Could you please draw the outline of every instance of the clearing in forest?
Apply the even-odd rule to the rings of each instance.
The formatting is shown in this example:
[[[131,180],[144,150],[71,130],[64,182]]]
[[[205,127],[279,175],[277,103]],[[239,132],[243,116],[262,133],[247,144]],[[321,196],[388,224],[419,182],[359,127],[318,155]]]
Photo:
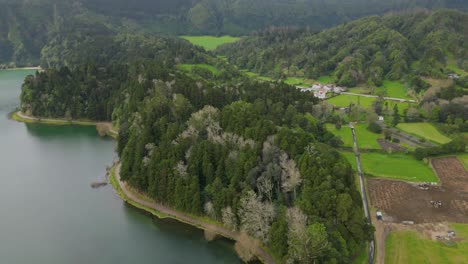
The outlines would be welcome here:
[[[432,124],[428,123],[423,123],[419,122],[421,123],[401,123],[397,125],[397,128],[409,134],[411,134],[425,139],[432,142],[440,144],[444,144],[449,142],[452,140],[451,139],[445,136],[438,131]]]
[[[215,76],[219,74],[219,69],[211,65],[205,64],[179,64],[178,67],[182,70],[186,72],[191,72],[195,69],[201,69],[209,71]]]
[[[187,40],[190,42],[195,45],[200,46],[206,49],[207,50],[213,50],[217,48],[219,46],[223,44],[232,43],[237,41],[241,38],[236,37],[226,36],[222,36],[218,37],[214,36],[182,36],[180,37]]]
[[[399,81],[396,81],[384,80],[382,86],[377,89],[377,91],[381,90],[385,90],[386,92],[386,96],[389,97],[407,99],[413,99],[413,98],[407,95],[407,91],[404,85],[404,84]]]

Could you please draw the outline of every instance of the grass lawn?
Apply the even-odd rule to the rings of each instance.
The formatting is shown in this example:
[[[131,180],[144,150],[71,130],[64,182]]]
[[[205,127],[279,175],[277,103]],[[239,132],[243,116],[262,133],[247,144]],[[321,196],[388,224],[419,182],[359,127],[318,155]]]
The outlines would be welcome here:
[[[239,40],[241,38],[236,37],[226,36],[217,37],[213,36],[182,36],[180,37],[189,41],[193,44],[199,46],[201,46],[207,50],[213,50],[217,48],[219,46],[223,44],[235,42]]]
[[[191,72],[194,68],[201,68],[209,71],[214,75],[218,75],[219,73],[219,69],[211,65],[205,64],[179,64],[178,67],[182,70],[187,72]]]
[[[360,98],[359,100],[360,106],[361,106],[367,109],[368,108],[372,106],[373,102],[377,100],[377,98],[372,98],[359,96],[347,95],[339,95],[334,97],[327,100],[330,103],[338,107],[348,107],[350,103],[354,103],[356,106],[358,102],[358,98]],[[410,103],[405,103],[387,100],[389,109],[392,113],[394,105],[397,104],[400,115],[403,115],[405,110],[412,104]]]
[[[376,139],[383,138],[383,135],[374,133],[367,130],[367,124],[356,124],[355,126],[356,136],[357,134],[358,147],[361,149],[381,149]],[[343,125],[341,129],[339,130],[336,129],[334,124],[326,124],[327,130],[331,132],[335,135],[341,138],[344,143],[344,147],[353,147],[353,140],[351,130],[347,125]]]
[[[376,99],[377,98],[372,98],[364,97],[349,95],[339,95],[334,97],[327,100],[330,103],[338,107],[347,107],[352,103],[356,105],[358,104],[358,99],[361,107],[368,108],[372,106],[372,104]]]
[[[241,70],[241,72],[245,73],[248,77],[255,78],[259,80],[268,81],[272,81],[273,79],[269,77],[265,76],[262,76],[257,73],[252,72],[245,70]]]
[[[464,240],[449,246],[437,241],[430,240],[422,237],[415,231],[405,231],[391,232],[387,238],[386,243],[385,264],[410,263],[431,263],[435,264],[444,263],[444,264],[467,263],[468,257],[468,225],[464,224],[449,224],[455,231],[458,237],[462,237]]]
[[[318,82],[322,84],[328,84],[332,83],[332,77],[327,75],[325,76],[323,76],[319,77]]]
[[[364,173],[370,175],[377,177],[381,177],[399,180],[418,182],[438,182],[438,179],[431,167],[409,155],[401,154],[365,153],[361,153],[361,162]],[[350,152],[341,152],[350,162],[354,169],[356,169],[356,163],[354,153]]]
[[[379,91],[386,91],[386,95],[385,96],[389,97],[407,99],[413,99],[412,97],[407,95],[406,93],[407,93],[406,89],[403,83],[396,81],[384,80],[383,85],[374,89],[373,95],[377,95]],[[350,88],[349,87],[349,92],[361,94],[371,94],[372,89],[371,88],[364,85],[362,86],[358,86]]]
[[[371,89],[368,87],[362,86],[358,86],[356,87],[348,88],[348,91],[352,93],[363,94],[371,94]]]
[[[288,78],[284,80],[284,82],[290,85],[294,85],[308,87],[314,84],[314,80],[297,77],[288,77]]]
[[[461,155],[457,155],[457,158],[461,161],[467,171],[468,169],[468,154],[459,154]]]
[[[438,131],[432,124],[428,123],[401,123],[397,125],[397,128],[403,131],[413,135],[418,136],[432,142],[443,144],[447,143],[451,141],[451,139],[445,136]]]
[[[386,90],[386,96],[389,97],[399,98],[408,99],[414,99],[406,94],[407,92],[405,87],[404,84],[398,81],[394,81],[384,80],[382,86],[377,89],[377,91],[382,90],[382,89]]]

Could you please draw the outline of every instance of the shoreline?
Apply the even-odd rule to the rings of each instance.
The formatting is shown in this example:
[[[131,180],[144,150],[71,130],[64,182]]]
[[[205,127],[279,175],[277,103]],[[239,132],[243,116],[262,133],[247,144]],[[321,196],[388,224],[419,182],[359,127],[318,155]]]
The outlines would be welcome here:
[[[16,70],[37,70],[41,71],[43,69],[39,66],[33,66],[31,67],[20,67],[6,68],[0,69],[3,70],[11,71]]]
[[[120,163],[116,163],[112,168],[109,175],[111,184],[121,199],[131,205],[141,210],[143,210],[161,219],[168,218],[173,219],[182,223],[187,224],[200,229],[206,232],[211,232],[239,243],[244,247],[253,251],[251,253],[255,256],[263,263],[274,264],[275,262],[272,256],[260,245],[255,241],[250,239],[250,241],[244,242],[245,238],[240,232],[230,230],[216,223],[210,223],[197,216],[193,216],[164,206],[141,194],[136,193],[128,188],[126,184],[120,180]],[[254,248],[250,247],[255,244]]]
[[[89,126],[93,126],[97,127],[98,125],[102,124],[110,128],[106,130],[105,136],[106,135],[115,139],[116,139],[118,135],[118,131],[115,130],[110,122],[100,122],[84,120],[69,120],[57,118],[58,119],[46,118],[39,118],[31,116],[25,114],[20,111],[16,111],[10,114],[10,118],[18,122],[27,123],[45,124],[50,125],[72,125]]]
[[[194,216],[169,208],[157,203],[153,200],[143,194],[139,194],[128,188],[126,184],[120,180],[120,163],[116,163],[112,168],[109,175],[109,182],[122,200],[138,209],[142,210],[161,219],[169,218],[194,227],[202,230],[206,232],[210,232],[238,243],[244,248],[252,250],[252,253],[261,263],[272,264],[276,263],[273,257],[265,250],[263,246],[256,241],[250,238],[246,241],[246,236],[237,231],[233,231],[212,220],[208,220],[198,216]],[[98,122],[83,120],[72,120],[43,118],[39,118],[26,115],[20,111],[11,112],[11,119],[18,122],[55,125],[71,125],[94,126],[101,124],[111,124],[108,122]],[[106,130],[106,135],[116,139],[119,133],[112,128]]]

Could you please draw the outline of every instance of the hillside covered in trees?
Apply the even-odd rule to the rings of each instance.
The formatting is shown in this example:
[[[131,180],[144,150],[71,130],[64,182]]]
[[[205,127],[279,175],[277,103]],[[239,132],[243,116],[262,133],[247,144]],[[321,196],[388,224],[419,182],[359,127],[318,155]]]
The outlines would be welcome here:
[[[187,213],[208,217],[234,230],[240,230],[261,241],[280,262],[349,263],[358,254],[369,237],[371,228],[364,218],[360,196],[354,183],[354,174],[349,163],[328,144],[335,139],[309,111],[318,101],[311,95],[305,95],[288,85],[280,83],[260,82],[227,76],[223,79],[206,80],[185,74],[165,57],[153,57],[155,51],[135,57],[131,61],[106,63],[79,62],[72,68],[64,67],[46,70],[26,79],[21,94],[22,112],[41,117],[86,118],[94,120],[112,120],[120,130],[117,150],[122,163],[121,176],[133,187],[148,194],[158,202]],[[177,53],[178,46],[171,43],[160,47],[164,55]],[[193,50],[193,55],[181,56],[181,60],[192,58],[194,54],[204,55],[202,51]],[[155,43],[165,43],[164,39],[155,39]],[[128,50],[118,49],[129,57]]]
[[[384,79],[397,80],[410,74],[440,78],[446,78],[447,74],[446,66],[451,63],[462,69],[468,69],[468,44],[467,40],[468,24],[468,14],[451,10],[443,10],[432,13],[423,11],[397,14],[380,17],[375,16],[359,19],[318,33],[308,30],[297,30],[289,28],[274,28],[256,33],[237,42],[222,46],[217,50],[218,54],[225,55],[232,64],[261,74],[278,78],[289,76],[305,77],[315,79],[324,75],[331,75],[339,85],[352,87],[359,83],[366,83],[372,85],[381,86]]]
[[[399,0],[385,1],[363,0],[334,1],[308,0],[301,1],[297,0],[288,1],[278,0],[144,0],[17,0],[0,0],[0,63],[3,67],[14,66],[36,65],[40,62],[41,52],[45,46],[57,41],[57,32],[62,32],[64,27],[70,31],[79,30],[84,23],[98,26],[97,30],[113,31],[115,33],[144,33],[164,35],[213,34],[243,35],[272,26],[287,26],[308,27],[314,30],[319,30],[361,17],[416,8],[456,8],[462,10],[468,10],[467,1],[451,0],[432,1],[428,0]]]

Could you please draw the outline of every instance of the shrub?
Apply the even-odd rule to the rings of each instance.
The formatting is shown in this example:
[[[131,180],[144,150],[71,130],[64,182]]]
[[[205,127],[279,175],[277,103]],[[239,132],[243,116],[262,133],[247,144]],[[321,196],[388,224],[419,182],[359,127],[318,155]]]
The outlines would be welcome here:
[[[367,129],[372,132],[375,133],[379,134],[382,133],[382,129],[380,125],[375,122],[371,122],[368,126]]]
[[[396,143],[400,143],[400,140],[398,138],[394,138],[393,137],[392,142]]]

